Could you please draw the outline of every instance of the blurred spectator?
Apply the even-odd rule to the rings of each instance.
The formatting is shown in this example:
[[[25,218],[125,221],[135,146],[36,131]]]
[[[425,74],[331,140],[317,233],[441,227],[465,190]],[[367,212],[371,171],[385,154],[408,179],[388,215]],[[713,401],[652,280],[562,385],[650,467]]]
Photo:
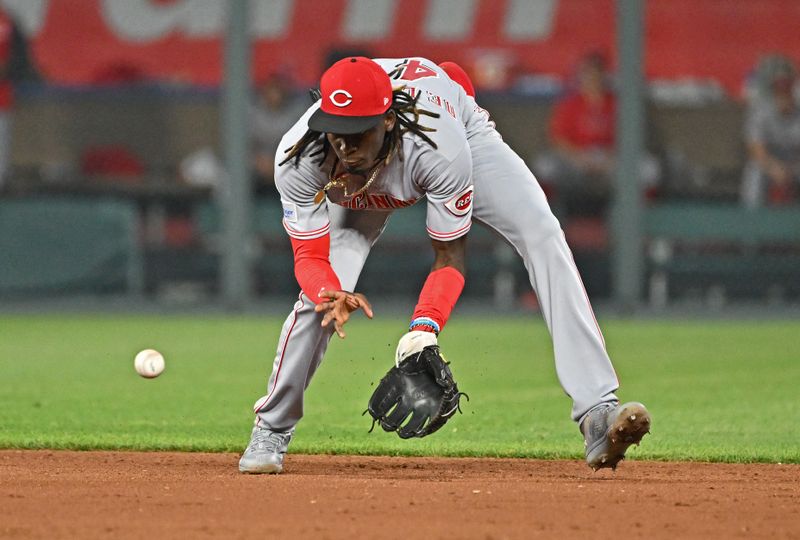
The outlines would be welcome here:
[[[536,158],[533,167],[539,179],[550,192],[553,204],[563,214],[593,215],[604,214],[610,199],[615,165],[615,144],[616,98],[610,87],[606,70],[606,59],[601,53],[593,52],[583,58],[578,67],[575,90],[567,94],[556,103],[551,119],[550,132],[552,151]],[[661,168],[654,157],[647,155],[643,158],[640,169],[641,180],[646,187],[654,188],[657,183]]]
[[[37,76],[29,57],[26,38],[14,20],[0,5],[0,192],[5,185],[9,173],[11,140],[11,114],[13,103],[13,83],[25,80],[35,80]]]
[[[182,182],[188,185],[196,187],[210,187],[218,190],[223,184],[226,177],[226,172],[222,162],[211,147],[202,147],[191,153],[182,160],[179,165],[179,177]]]
[[[796,200],[800,181],[800,109],[793,93],[797,75],[795,67],[790,60],[772,56],[761,61],[764,68],[759,70],[769,92],[751,101],[746,115],[744,135],[747,145],[749,160],[744,170],[741,188],[741,200],[746,207],[787,204]]]
[[[11,17],[12,30],[11,43],[11,50],[8,62],[7,73],[9,79],[14,83],[30,83],[41,82],[41,75],[30,53],[30,48],[27,37],[24,33],[20,25]]]
[[[281,138],[306,110],[309,102],[301,96],[296,95],[290,78],[284,74],[276,74],[269,77],[260,87],[251,110],[252,163],[255,187],[255,194],[263,196],[277,196],[274,184],[274,160]]]
[[[136,184],[144,182],[145,166],[140,157],[124,145],[108,144],[88,146],[81,154],[81,171],[84,176],[92,181],[117,182],[125,184]]]
[[[92,77],[92,84],[100,86],[120,86],[137,84],[146,82],[148,79],[146,72],[138,65],[133,62],[125,61],[114,61],[98,68]]]

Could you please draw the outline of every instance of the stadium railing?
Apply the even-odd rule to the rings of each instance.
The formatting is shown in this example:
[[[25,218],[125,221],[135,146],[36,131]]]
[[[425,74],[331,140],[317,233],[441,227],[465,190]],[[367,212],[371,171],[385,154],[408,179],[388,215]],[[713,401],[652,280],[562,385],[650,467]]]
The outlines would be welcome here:
[[[800,294],[800,208],[792,207],[749,209],[733,204],[693,203],[664,203],[648,208],[645,214],[645,232],[648,239],[648,292],[651,306],[662,307],[677,296],[703,295],[710,302],[724,303],[728,296],[751,297],[757,296],[777,301]]]
[[[89,200],[68,198],[38,197],[0,201],[0,295],[10,297],[17,295],[54,295],[76,292],[92,293],[125,291],[138,295],[143,291],[142,257],[139,238],[139,222],[137,205],[127,201],[99,199]]]

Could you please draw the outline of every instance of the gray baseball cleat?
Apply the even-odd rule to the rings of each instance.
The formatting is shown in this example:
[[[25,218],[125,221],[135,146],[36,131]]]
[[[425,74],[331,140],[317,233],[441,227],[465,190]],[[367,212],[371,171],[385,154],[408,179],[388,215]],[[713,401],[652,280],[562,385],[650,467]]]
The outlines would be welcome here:
[[[629,402],[622,405],[611,403],[601,404],[590,411],[582,423],[581,430],[585,438],[587,464],[594,470],[610,467],[614,471],[618,464],[625,456],[625,452],[632,443],[638,445],[642,438],[650,431],[651,417],[645,406],[637,402]]]
[[[258,474],[274,474],[281,473],[283,469],[283,461],[288,445],[292,438],[292,432],[278,432],[257,426],[252,429],[251,439],[239,462],[239,471],[243,473]]]

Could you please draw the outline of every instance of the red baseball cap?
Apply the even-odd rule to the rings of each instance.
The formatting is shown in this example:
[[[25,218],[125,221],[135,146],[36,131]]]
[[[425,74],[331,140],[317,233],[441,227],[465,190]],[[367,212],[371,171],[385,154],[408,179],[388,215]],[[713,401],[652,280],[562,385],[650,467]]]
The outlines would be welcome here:
[[[392,86],[388,75],[376,62],[364,57],[349,57],[335,63],[323,74],[320,83],[321,107],[310,116],[308,123],[309,128],[322,133],[351,134],[363,132],[377,125],[392,103]]]

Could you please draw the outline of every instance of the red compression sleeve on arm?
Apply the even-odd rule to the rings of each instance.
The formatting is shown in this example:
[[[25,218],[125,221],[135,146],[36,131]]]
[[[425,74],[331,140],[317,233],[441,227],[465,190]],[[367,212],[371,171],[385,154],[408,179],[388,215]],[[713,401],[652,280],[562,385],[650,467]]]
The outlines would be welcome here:
[[[436,270],[430,273],[420,293],[418,302],[413,314],[412,329],[425,330],[430,326],[437,333],[444,327],[463,289],[465,282],[464,276],[456,269],[448,266]],[[425,324],[425,318],[433,321],[435,325]]]
[[[341,290],[341,285],[338,278],[332,268],[329,261],[330,245],[330,235],[326,234],[321,237],[309,240],[301,240],[290,237],[294,254],[295,276],[304,293],[316,304],[324,300],[318,295],[324,290]]]

